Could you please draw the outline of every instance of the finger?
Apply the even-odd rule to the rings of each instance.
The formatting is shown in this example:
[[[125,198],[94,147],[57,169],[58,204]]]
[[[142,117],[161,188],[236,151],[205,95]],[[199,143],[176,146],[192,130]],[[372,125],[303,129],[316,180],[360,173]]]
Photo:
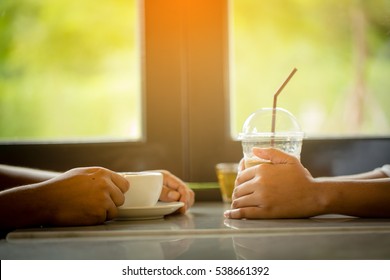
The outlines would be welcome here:
[[[181,195],[179,192],[167,187],[168,186],[163,186],[160,196],[160,200],[166,202],[178,201],[180,199]]]
[[[163,184],[172,189],[175,190],[180,191],[178,192],[182,193],[180,190],[184,191],[180,188],[185,187],[185,188],[187,187],[185,183],[180,179],[174,175],[168,172],[169,171],[165,171],[160,173],[163,173]]]
[[[115,172],[111,172],[111,180],[120,190],[123,193],[127,192],[130,186],[130,185],[126,178],[123,176]]]
[[[111,200],[116,206],[120,206],[124,204],[125,198],[124,194],[121,189],[117,187],[117,185],[112,182],[111,183],[109,187],[109,192]]]
[[[101,167],[91,167],[89,169],[92,175],[99,176],[97,177],[103,178],[107,178],[117,186],[123,193],[127,191],[129,187],[129,184],[125,178],[119,174],[108,169]]]
[[[193,205],[195,202],[195,192],[191,189],[189,189],[189,190],[188,194],[189,192],[188,203],[189,207],[193,206]]]
[[[232,196],[233,200],[242,197],[252,194],[256,189],[256,186],[250,181],[249,181],[237,186],[234,188]]]
[[[237,186],[242,184],[254,178],[255,174],[255,167],[257,166],[253,166],[253,167],[248,168],[244,170],[238,172],[235,182],[236,187]]]
[[[267,160],[269,160],[274,164],[281,164],[296,163],[297,159],[296,157],[289,154],[278,149],[272,148],[253,148],[253,153],[260,158]]]
[[[256,177],[257,168],[264,168],[260,166],[255,166],[242,170],[244,171],[238,173],[235,182],[235,187],[232,193],[239,197],[240,196],[246,195],[252,192],[253,192],[254,188],[252,187],[247,186],[249,185],[253,185],[253,183],[249,183]]]
[[[263,216],[260,208],[254,207],[247,207],[243,208],[227,210],[224,213],[224,217],[231,219],[244,219],[242,218],[253,219],[266,218],[266,216]]]
[[[236,198],[234,198],[231,204],[231,207],[235,209],[237,208],[250,207],[258,207],[261,205],[262,197],[261,199],[261,194],[258,190],[257,192],[254,192],[247,195]]]
[[[180,213],[184,213],[193,205],[195,200],[195,196],[194,191],[187,187],[184,188],[186,188],[185,195],[182,195],[180,199],[180,201],[185,203],[185,205],[181,208],[179,210]]]
[[[194,194],[192,190],[185,186],[180,186],[178,190],[177,190],[180,196],[178,200],[176,200],[184,203],[184,206],[179,209],[180,214],[181,213],[184,213],[193,205],[194,201]],[[172,190],[171,193],[173,192]]]
[[[240,172],[244,170],[245,168],[245,160],[243,159],[241,159],[239,163],[238,170],[238,172]]]
[[[161,172],[164,176],[164,184],[167,189],[165,193],[162,193],[161,199],[173,199],[173,201],[182,201],[185,205],[179,209],[179,212],[183,213],[194,204],[194,198],[195,196],[193,191],[180,179],[166,170],[162,170]],[[179,193],[179,198],[178,196]]]
[[[167,197],[169,193],[169,190],[173,190],[177,192],[181,195],[184,195],[185,193],[181,187],[186,187],[185,183],[182,181],[180,179],[169,172],[164,170],[160,171],[159,172],[163,174],[163,186],[165,186],[167,188],[165,193]],[[171,196],[172,198],[176,196],[178,194],[172,193]],[[179,198],[176,199],[176,200],[177,201]]]
[[[117,217],[118,215],[118,209],[116,205],[112,203],[111,203],[107,210],[106,211],[106,219],[105,219],[106,221],[111,220]]]
[[[183,202],[184,206],[179,209],[178,212],[183,213],[184,213],[192,206],[194,202],[194,198],[193,191],[187,192],[183,195],[180,192],[167,187],[168,186],[163,186],[162,193],[161,191],[160,197],[160,201],[168,202],[179,201]]]
[[[93,209],[91,213],[90,225],[91,224],[99,224],[117,217],[118,213],[118,211],[117,207],[114,203],[110,197],[109,193],[105,193],[106,197],[105,197],[104,201],[100,201],[100,203],[94,207],[93,207],[89,209]]]

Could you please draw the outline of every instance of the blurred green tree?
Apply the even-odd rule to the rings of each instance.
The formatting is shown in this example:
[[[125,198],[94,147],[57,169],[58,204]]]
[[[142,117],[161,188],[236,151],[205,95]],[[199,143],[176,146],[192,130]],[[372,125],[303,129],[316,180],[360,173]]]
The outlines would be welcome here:
[[[0,139],[17,139],[24,138],[37,139],[41,138],[48,139],[88,137],[120,137],[135,138],[140,137],[140,81],[137,44],[135,35],[137,26],[136,1],[116,0],[112,1],[94,0],[77,1],[73,0],[46,1],[42,0],[1,0],[0,8]]]
[[[366,134],[385,135],[390,134],[390,109],[385,105],[390,103],[389,87],[390,59],[390,2],[385,0],[364,1],[360,0],[339,1],[335,0],[277,0],[273,1],[235,0],[232,6],[232,52],[233,56],[231,72],[232,88],[233,135],[237,135],[248,115],[261,107],[272,107],[272,96],[294,66],[299,70],[279,98],[278,105],[287,109],[297,116],[305,132],[311,135],[362,135]]]

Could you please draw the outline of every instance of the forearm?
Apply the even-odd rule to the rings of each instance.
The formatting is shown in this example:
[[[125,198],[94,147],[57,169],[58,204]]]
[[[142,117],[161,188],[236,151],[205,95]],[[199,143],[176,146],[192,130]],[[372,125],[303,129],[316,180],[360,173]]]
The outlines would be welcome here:
[[[30,184],[41,182],[53,178],[61,173],[56,172],[36,169],[22,167],[18,167],[6,165],[0,165],[0,190],[3,190],[12,187]]]
[[[362,173],[347,175],[338,176],[330,177],[324,177],[316,178],[319,180],[331,180],[335,181],[344,180],[366,180],[371,179],[388,178],[390,177],[388,174],[390,169],[389,165],[385,165],[385,166],[378,168],[374,169],[374,170]]]
[[[334,213],[362,217],[390,217],[390,178],[385,179],[365,180],[343,180],[339,181],[329,180],[317,180],[317,187],[321,188],[320,195],[322,196],[321,200],[323,203],[323,214],[329,214]]]

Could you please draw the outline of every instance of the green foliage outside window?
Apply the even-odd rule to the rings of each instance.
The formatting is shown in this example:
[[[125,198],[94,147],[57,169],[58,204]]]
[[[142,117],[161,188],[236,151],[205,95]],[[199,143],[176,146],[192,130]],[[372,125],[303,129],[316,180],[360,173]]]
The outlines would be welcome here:
[[[53,1],[37,0],[1,0],[0,5],[0,140],[37,139],[112,138],[116,137],[135,138],[140,137],[140,89],[139,58],[136,39],[136,1],[126,0],[105,1],[101,0],[57,0]]]
[[[232,58],[231,62],[232,100],[231,104],[233,115],[232,134],[237,135],[249,114],[262,107],[272,107],[273,95],[295,66],[299,70],[278,98],[278,105],[292,112],[298,119],[304,131],[309,135],[390,135],[390,1],[384,0],[365,1],[361,0],[279,0],[269,1],[247,0],[232,0],[231,11]]]

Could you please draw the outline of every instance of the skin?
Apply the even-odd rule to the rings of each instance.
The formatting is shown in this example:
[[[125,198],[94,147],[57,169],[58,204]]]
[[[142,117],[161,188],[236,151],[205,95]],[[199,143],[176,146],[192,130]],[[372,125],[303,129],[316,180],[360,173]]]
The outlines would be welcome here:
[[[195,195],[193,191],[180,179],[168,171],[164,170],[157,170],[163,174],[163,188],[160,197],[160,201],[167,202],[182,201],[185,205],[178,211],[183,214],[194,204],[195,199]]]
[[[225,217],[235,219],[240,219],[244,218],[253,219],[298,218],[306,218],[324,214],[341,214],[360,217],[390,217],[390,179],[383,173],[377,170],[357,175],[327,178],[313,178],[307,169],[302,165],[298,159],[279,150],[271,148],[267,149],[254,148],[253,152],[257,156],[271,161],[271,164],[262,164],[245,169],[242,160],[236,182],[231,208],[224,213]]]
[[[75,168],[63,173],[44,171],[34,169],[0,165],[0,213],[4,213],[0,218],[1,229],[11,229],[41,225],[50,226],[63,226],[96,225],[115,218],[118,214],[117,207],[124,203],[124,194],[130,187],[128,181],[119,174],[108,169],[96,167]],[[163,175],[163,189],[159,199],[166,202],[181,201],[186,204],[178,212],[183,213],[194,204],[194,193],[178,178],[167,171],[159,170]]]

